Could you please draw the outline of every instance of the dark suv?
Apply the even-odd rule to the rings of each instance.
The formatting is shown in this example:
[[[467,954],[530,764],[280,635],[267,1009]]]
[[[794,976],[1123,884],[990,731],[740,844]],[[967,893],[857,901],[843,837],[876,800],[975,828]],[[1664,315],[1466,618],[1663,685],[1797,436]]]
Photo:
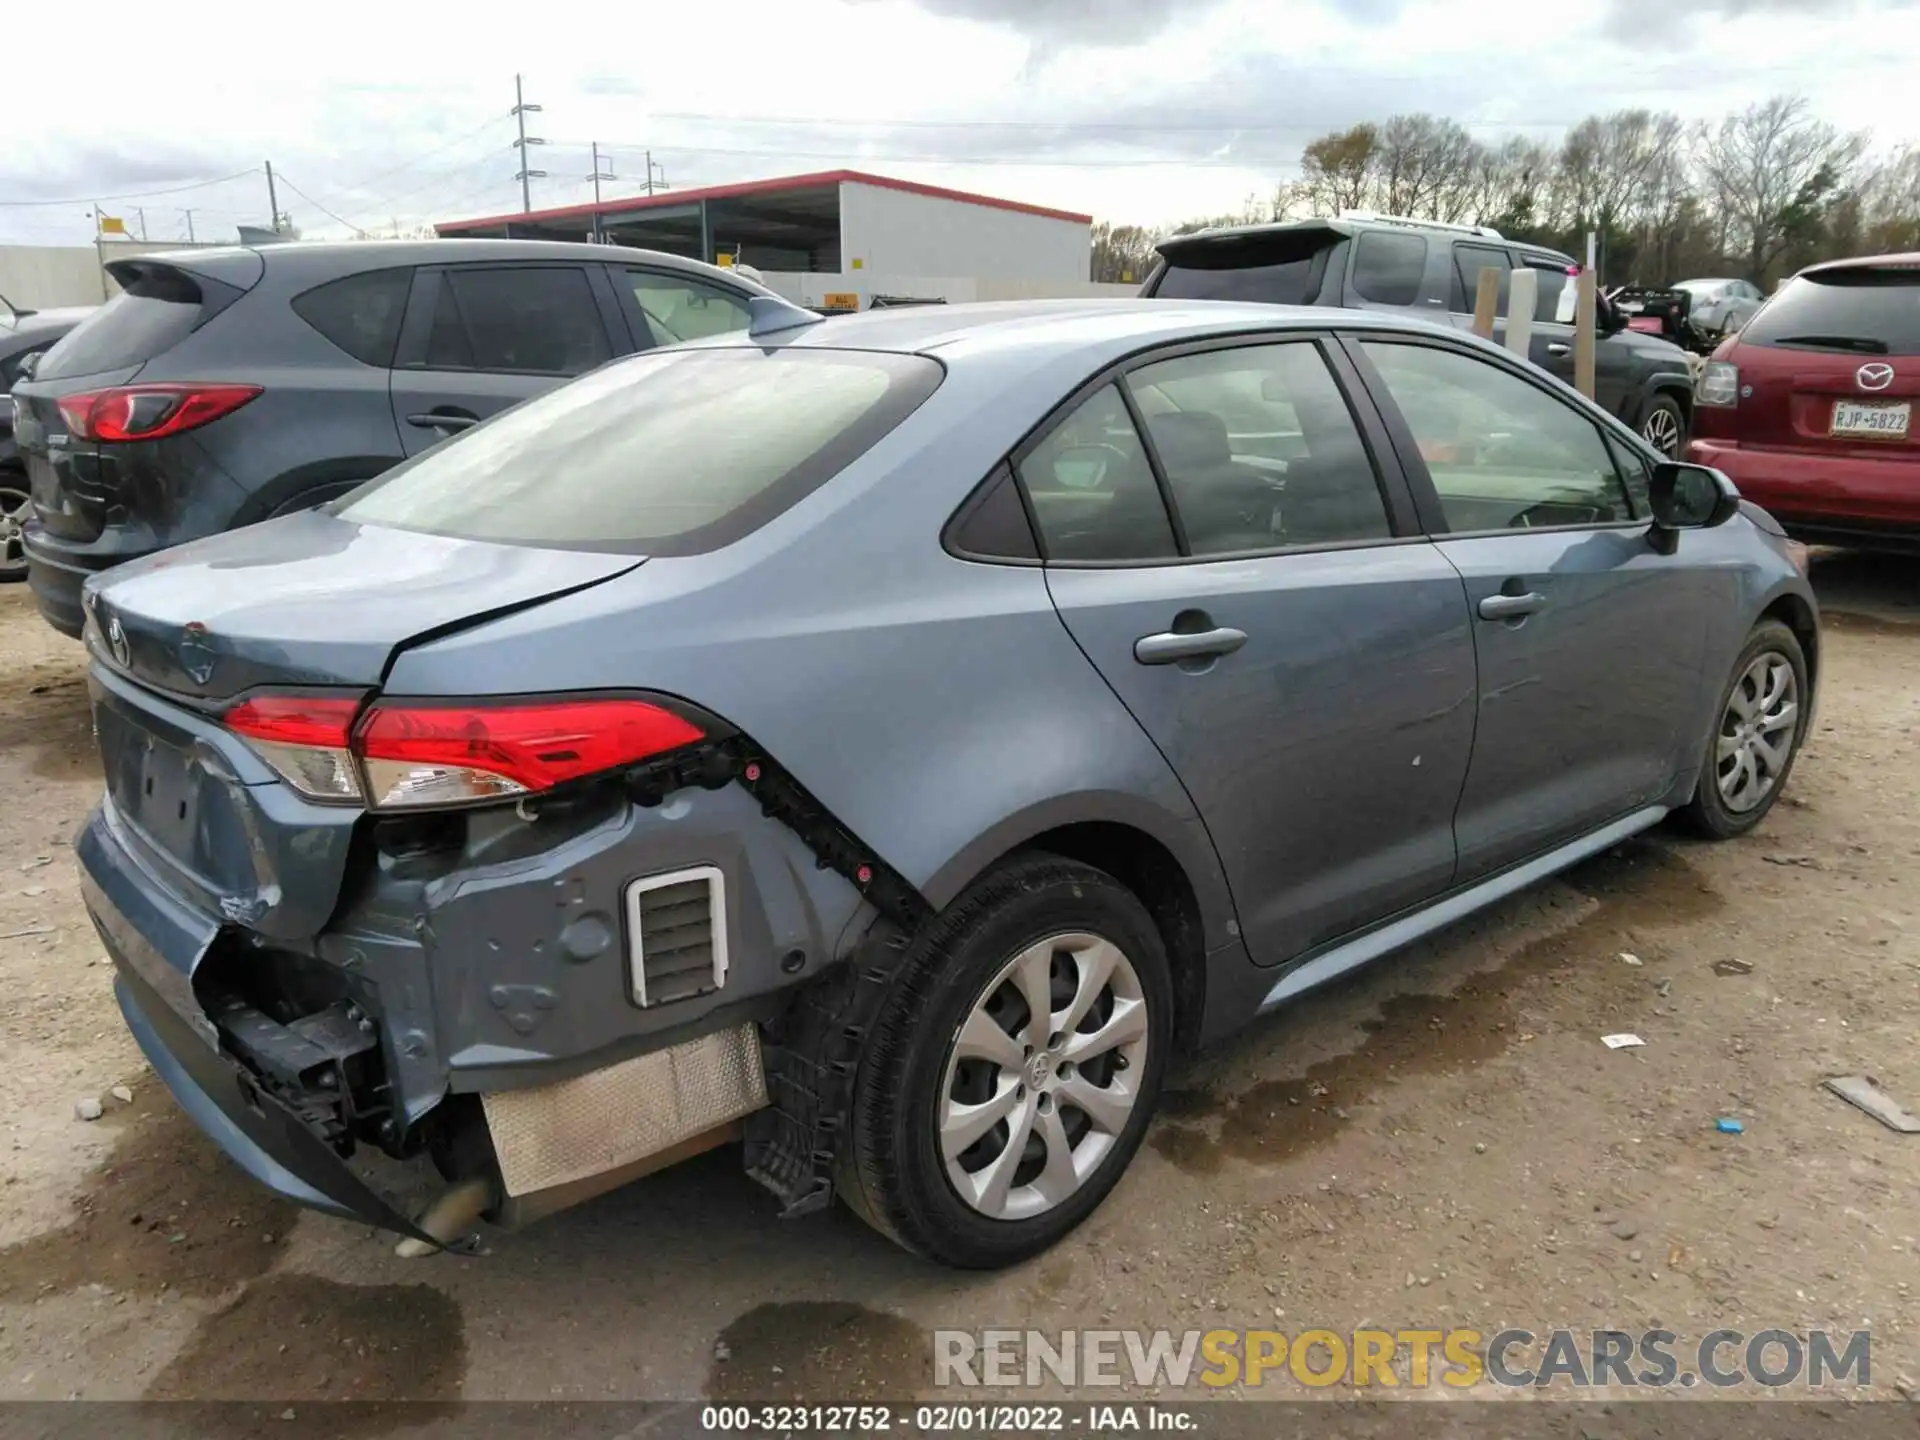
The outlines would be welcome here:
[[[1158,247],[1163,258],[1140,292],[1146,296],[1331,306],[1412,313],[1470,330],[1479,273],[1490,266],[1501,273],[1496,340],[1504,337],[1509,275],[1520,268],[1538,272],[1538,295],[1528,357],[1570,385],[1574,377],[1574,283],[1579,268],[1569,256],[1540,246],[1508,240],[1492,229],[1378,216],[1347,217],[1216,229],[1170,239]],[[1685,350],[1667,341],[1628,329],[1626,318],[1602,300],[1596,348],[1596,400],[1639,432],[1662,454],[1676,459],[1687,438],[1692,412],[1692,374]]]
[[[24,526],[31,509],[25,472],[13,440],[13,403],[9,394],[40,354],[77,325],[94,307],[36,310],[17,307],[0,294],[0,583],[24,579],[26,568],[23,546]]]
[[[34,515],[25,535],[30,583],[42,616],[75,637],[82,630],[81,589],[88,574],[182,542],[326,502],[462,429],[620,355],[747,327],[749,300],[771,292],[720,269],[665,254],[605,246],[524,241],[441,240],[222,248],[133,259],[108,266],[123,291],[41,357],[31,380],[15,387],[16,435],[31,487]]]

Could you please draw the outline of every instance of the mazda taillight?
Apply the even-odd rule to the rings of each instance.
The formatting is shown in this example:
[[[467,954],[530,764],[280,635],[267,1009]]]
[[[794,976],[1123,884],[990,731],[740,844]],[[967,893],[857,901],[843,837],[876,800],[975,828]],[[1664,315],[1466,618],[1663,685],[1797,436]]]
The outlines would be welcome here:
[[[376,809],[417,809],[462,805],[534,795],[567,782],[634,764],[705,738],[700,726],[659,705],[628,698],[498,702],[376,702],[361,715],[359,699],[336,697],[261,696],[248,699],[227,712],[225,720],[292,787],[311,800],[364,802]]]
[[[187,383],[136,385],[68,395],[56,403],[73,439],[101,443],[120,443],[159,439],[193,430],[235,411],[262,393],[261,386],[242,384]]]

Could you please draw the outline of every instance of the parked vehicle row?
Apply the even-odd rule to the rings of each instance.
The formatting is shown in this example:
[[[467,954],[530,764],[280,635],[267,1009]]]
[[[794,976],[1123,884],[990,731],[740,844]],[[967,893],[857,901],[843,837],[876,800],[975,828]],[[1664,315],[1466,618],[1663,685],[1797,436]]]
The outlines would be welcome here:
[[[76,637],[82,628],[81,592],[88,575],[179,543],[325,503],[467,426],[621,355],[745,327],[749,299],[771,292],[725,270],[659,253],[539,242],[465,240],[232,247],[119,260],[107,268],[122,290],[43,357],[31,379],[14,387],[17,436],[36,516],[24,542],[36,603],[51,625]]]
[[[747,331],[607,362],[322,506],[122,565],[84,587],[84,637],[108,792],[77,841],[83,887],[135,1038],[189,1114],[242,1166],[290,1199],[440,1244],[478,1209],[513,1224],[745,1131],[744,1165],[798,1214],[837,1194],[899,1244],[952,1265],[1003,1266],[1053,1244],[1101,1204],[1142,1142],[1170,1057],[1674,814],[1715,838],[1748,832],[1778,799],[1810,719],[1819,666],[1817,611],[1793,545],[1715,471],[1672,463],[1623,420],[1492,345],[1396,313],[1173,300],[907,307],[831,320],[756,296]],[[490,393],[482,336],[459,276],[413,274],[386,327],[327,339],[273,263],[244,293],[262,296],[262,345],[367,351],[335,377],[343,433],[392,436]],[[124,387],[133,359],[29,386],[48,499],[83,518],[120,440],[228,400]],[[1206,279],[1319,294],[1318,274],[1383,230],[1278,259],[1270,234],[1176,250],[1156,288]],[[270,417],[280,372],[203,370],[220,315],[168,347],[167,381],[261,387],[152,454],[289,444],[229,422]],[[643,311],[602,251],[572,269],[606,307],[541,344],[542,375],[589,367]],[[438,1171],[442,1202],[417,1215],[380,1176],[389,1161]],[[457,381],[428,365],[445,313],[473,350]],[[231,269],[162,303],[241,307]],[[51,445],[51,407],[83,414],[94,439]]]
[[[1161,261],[1141,293],[1169,298],[1249,300],[1399,312],[1470,330],[1480,273],[1489,267],[1501,275],[1495,337],[1505,338],[1510,275],[1528,269],[1537,275],[1535,317],[1527,353],[1536,365],[1570,383],[1574,375],[1575,261],[1558,251],[1506,239],[1493,229],[1377,216],[1340,218],[1221,228],[1172,239],[1160,245]],[[1686,352],[1666,339],[1632,330],[1625,316],[1602,304],[1596,348],[1595,395],[1602,407],[1634,428],[1665,457],[1678,457],[1691,420],[1692,378]]]

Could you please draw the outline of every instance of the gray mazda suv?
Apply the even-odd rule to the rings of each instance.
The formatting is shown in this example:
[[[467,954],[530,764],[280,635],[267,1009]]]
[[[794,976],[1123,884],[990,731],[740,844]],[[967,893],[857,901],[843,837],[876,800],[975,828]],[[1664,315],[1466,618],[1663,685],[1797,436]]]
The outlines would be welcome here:
[[[185,541],[322,504],[467,427],[617,356],[746,327],[748,300],[771,292],[724,270],[672,255],[610,246],[505,239],[283,244],[171,252],[109,263],[120,292],[49,350],[15,391],[18,443],[34,506],[24,537],[30,587],[44,619],[71,636],[82,628],[81,589],[89,575]]]
[[[745,1169],[798,1215],[840,1197],[896,1242],[955,1266],[1002,1266],[1049,1246],[1098,1206],[1139,1148],[1172,1056],[1673,815],[1716,838],[1750,831],[1778,799],[1811,716],[1820,635],[1800,552],[1716,471],[1663,461],[1617,420],[1490,344],[1388,315],[1171,301],[1050,302],[892,310],[831,320],[763,298],[747,334],[620,360],[428,451],[331,505],[136,561],[89,583],[85,641],[107,792],[77,840],[83,887],[132,1033],[181,1104],[240,1165],[293,1200],[399,1231],[416,1248],[459,1244],[480,1215],[512,1226],[705,1148],[739,1139]]]

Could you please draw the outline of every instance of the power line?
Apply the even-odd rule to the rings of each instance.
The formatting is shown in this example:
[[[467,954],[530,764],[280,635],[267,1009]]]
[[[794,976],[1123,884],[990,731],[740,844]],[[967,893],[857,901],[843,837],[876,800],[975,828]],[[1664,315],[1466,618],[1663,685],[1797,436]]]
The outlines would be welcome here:
[[[92,205],[98,202],[132,200],[160,197],[188,192],[230,182],[261,173],[260,167],[251,167],[229,175],[163,189],[107,195],[92,195],[73,199],[0,201],[0,208],[23,208]]]
[[[362,228],[343,218],[314,199],[294,183],[285,172],[280,171],[277,179],[289,189],[334,221],[353,230],[357,231]]]
[[[652,147],[660,153],[833,160],[845,165],[866,162],[929,164],[981,167],[1125,168],[1164,166],[1233,169],[1266,168],[1297,164],[1297,156],[1290,160],[1253,156],[1226,158],[1155,156],[1124,159],[1096,159],[1070,155],[1052,157],[988,156],[954,156],[868,152],[795,150],[791,148],[755,148],[665,144]],[[601,149],[637,152],[646,147],[626,144],[603,145]],[[586,149],[590,142],[558,141],[549,143]]]

